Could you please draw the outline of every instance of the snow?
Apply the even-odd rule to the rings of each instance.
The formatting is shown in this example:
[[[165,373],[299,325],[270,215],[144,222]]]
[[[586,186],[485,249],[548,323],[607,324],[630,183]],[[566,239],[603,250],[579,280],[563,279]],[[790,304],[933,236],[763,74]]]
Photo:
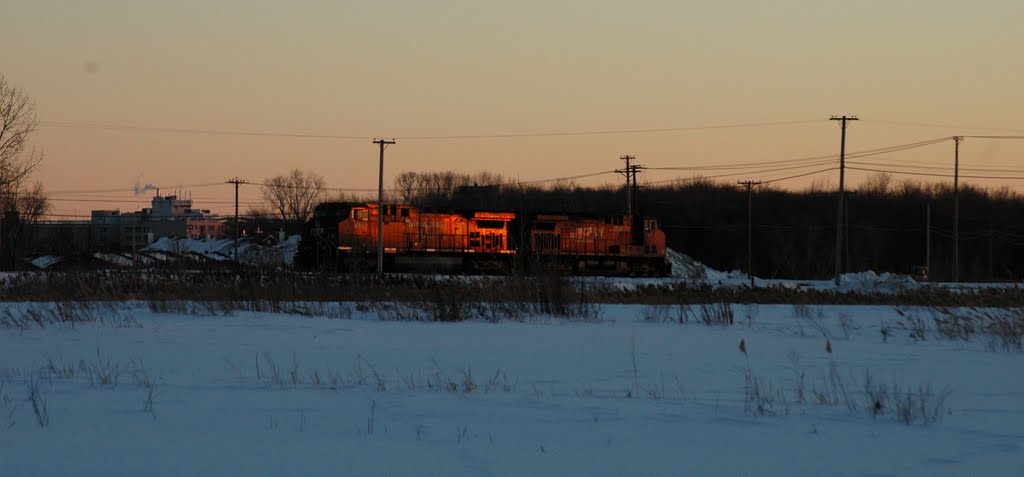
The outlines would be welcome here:
[[[213,316],[155,313],[140,303],[117,303],[101,309],[105,323],[0,330],[0,475],[590,475],[1017,475],[1024,456],[1024,354],[989,350],[983,341],[910,340],[895,307],[878,306],[732,305],[737,324],[725,328],[672,322],[678,309],[633,305],[604,305],[597,321],[571,321],[542,317],[520,322],[465,322],[452,324],[380,321],[369,307],[347,303],[328,313],[345,319],[250,312]],[[951,391],[937,423],[906,425],[890,412],[874,418],[866,409],[797,401],[798,377],[803,372],[808,396],[834,374],[858,394],[867,372],[877,381],[912,389],[926,385]],[[749,412],[747,375],[787,395],[787,405],[776,399],[772,415]],[[38,426],[27,389],[34,378],[49,413],[49,425]],[[1,315],[59,305],[4,303]],[[98,383],[102,369],[118,369],[117,386]],[[927,310],[903,307],[900,312],[928,317]],[[151,412],[146,410],[152,388]]]
[[[202,259],[225,261],[233,259],[235,243],[233,239],[211,239],[205,240],[185,238],[176,238],[162,237],[143,250],[149,253],[160,253],[164,258],[169,254],[187,255],[191,254]],[[251,264],[270,265],[292,265],[301,239],[300,235],[294,235],[277,244],[269,246],[256,244],[250,239],[244,238],[239,241],[239,255],[242,262]]]
[[[124,255],[113,253],[96,252],[92,256],[99,260],[112,265],[122,267],[130,267],[134,263],[131,257]]]
[[[778,287],[813,290],[837,290],[841,292],[872,294],[889,294],[930,287],[955,291],[975,289],[1017,287],[1016,283],[975,283],[918,282],[909,275],[884,272],[869,271],[845,273],[840,276],[840,284],[837,288],[833,280],[766,279],[755,276],[755,285],[759,287]],[[619,279],[619,287],[628,288],[637,284],[663,284],[682,283],[693,286],[707,285],[715,287],[748,287],[751,279],[745,272],[737,270],[727,271],[716,270],[678,251],[667,249],[666,257],[672,266],[672,277],[657,280],[643,279]]]
[[[30,261],[32,265],[38,268],[43,269],[47,268],[58,263],[62,260],[63,257],[48,255],[35,258]]]

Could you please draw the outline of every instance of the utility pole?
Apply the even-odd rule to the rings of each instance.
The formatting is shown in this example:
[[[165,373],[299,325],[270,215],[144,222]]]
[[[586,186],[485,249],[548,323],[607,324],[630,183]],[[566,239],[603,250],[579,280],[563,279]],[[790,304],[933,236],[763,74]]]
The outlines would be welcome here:
[[[635,164],[630,166],[629,170],[630,170],[632,177],[632,214],[637,215],[639,214],[639,209],[638,192],[639,188],[637,178],[637,172],[645,167]]]
[[[954,255],[953,278],[954,283],[959,281],[959,217],[958,182],[959,158],[959,145],[963,138],[962,136],[954,136],[955,148],[954,192],[954,228],[953,232],[954,238]]]
[[[925,266],[926,272],[929,277],[932,276],[931,261],[931,201],[929,200],[926,204],[926,225],[925,230],[926,234],[925,247]]]
[[[645,167],[632,163],[636,156],[628,155],[624,155],[619,158],[626,162],[626,168],[614,171],[626,175],[627,214],[631,216],[631,240],[633,245],[643,245],[643,225],[641,220],[638,220],[638,211],[639,207],[638,198],[638,189],[637,172]]]
[[[854,116],[847,116],[832,116],[830,120],[841,122],[841,142],[840,165],[839,194],[837,208],[836,237],[835,258],[835,284],[838,288],[840,284],[840,277],[842,270],[842,242],[844,191],[845,161],[845,145],[847,122],[859,120]]]
[[[239,262],[239,186],[248,182],[235,177],[225,182],[234,185],[235,190],[235,199],[234,204],[235,208],[234,227],[234,260],[237,266]]]
[[[989,282],[994,281],[993,275],[994,270],[993,265],[994,234],[993,227],[990,222],[988,237],[989,241],[988,246],[988,278]]]
[[[748,181],[740,181],[739,184],[745,186],[747,193],[748,204],[747,251],[747,270],[751,288],[755,288],[754,278],[752,271],[752,191],[754,186],[762,184],[760,181]]]
[[[629,155],[623,155],[619,158],[624,161],[625,161],[626,165],[625,169],[617,170],[615,172],[626,175],[626,194],[627,198],[626,203],[626,213],[631,215],[633,212],[633,189],[631,185],[631,161],[635,159],[635,156]]]
[[[394,140],[375,139],[373,143],[378,144],[380,152],[379,159],[379,177],[378,200],[378,208],[377,212],[378,218],[378,246],[377,269],[378,274],[383,276],[383,254],[384,250],[383,243],[383,216],[384,212],[383,201],[383,178],[384,156],[384,151],[387,145],[395,144]]]

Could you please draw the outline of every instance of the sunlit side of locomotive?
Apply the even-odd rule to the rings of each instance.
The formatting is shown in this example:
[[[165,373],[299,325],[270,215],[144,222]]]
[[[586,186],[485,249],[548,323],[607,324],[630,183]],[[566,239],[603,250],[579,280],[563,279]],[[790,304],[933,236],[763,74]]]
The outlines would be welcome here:
[[[508,246],[508,223],[516,217],[513,213],[476,212],[471,214],[421,212],[414,206],[385,204],[383,208],[383,243],[386,267],[393,270],[482,271],[497,271],[508,266],[510,260],[505,256],[514,253]],[[375,256],[378,245],[378,204],[360,204],[352,207],[349,217],[338,224],[338,248],[351,263],[366,261]]]
[[[568,273],[581,274],[599,274],[661,276],[670,274],[670,265],[665,261],[666,247],[665,233],[658,228],[656,219],[626,214],[600,216],[550,215],[537,215],[532,227],[530,241],[532,252],[541,265]]]

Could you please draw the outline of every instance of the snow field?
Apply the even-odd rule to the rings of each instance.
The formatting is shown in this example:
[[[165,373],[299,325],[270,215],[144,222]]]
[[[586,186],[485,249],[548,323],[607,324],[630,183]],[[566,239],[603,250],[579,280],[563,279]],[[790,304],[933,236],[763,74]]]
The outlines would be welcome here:
[[[0,475],[974,475],[1016,475],[1024,456],[1024,386],[1021,353],[988,350],[983,341],[911,340],[895,308],[882,306],[732,305],[736,322],[732,327],[662,321],[673,312],[640,305],[607,305],[597,323],[542,319],[529,322],[465,323],[382,322],[367,312],[353,311],[353,319],[339,320],[264,313],[241,313],[225,317],[158,314],[128,303],[126,311],[135,321],[110,320],[105,324],[0,330]],[[877,382],[907,390],[930,385],[927,404],[936,406],[939,392],[948,391],[938,423],[905,425],[893,411],[874,416],[861,393],[866,372]],[[851,411],[845,403],[818,404],[814,392],[825,394],[832,375],[837,375],[859,406]],[[752,412],[747,375],[772,388],[770,412]],[[47,410],[49,424],[40,426],[29,395],[32,382]],[[924,309],[903,310],[926,317]],[[118,378],[103,385],[101,375]],[[893,331],[883,340],[882,326]]]

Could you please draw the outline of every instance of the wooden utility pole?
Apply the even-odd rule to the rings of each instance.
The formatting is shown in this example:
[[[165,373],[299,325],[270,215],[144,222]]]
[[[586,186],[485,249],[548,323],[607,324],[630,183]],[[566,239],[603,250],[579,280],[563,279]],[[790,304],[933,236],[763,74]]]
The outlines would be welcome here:
[[[225,182],[234,185],[235,190],[235,198],[234,205],[235,209],[234,226],[234,260],[237,265],[239,262],[239,186],[248,182],[235,177]]]
[[[383,178],[384,156],[384,151],[387,145],[395,144],[394,140],[375,139],[373,143],[378,144],[380,152],[379,159],[379,177],[378,200],[378,208],[377,212],[378,218],[378,244],[377,271],[379,275],[383,276],[383,255],[384,251],[383,242],[383,218],[384,214],[383,199]]]
[[[755,288],[754,278],[752,271],[752,193],[753,187],[762,183],[759,181],[748,181],[740,181],[739,184],[745,186],[747,193],[748,204],[747,251],[747,270],[751,288]]]
[[[963,138],[962,136],[954,136],[955,148],[954,188],[954,225],[953,229],[954,251],[953,282],[960,282],[959,273],[959,211],[958,188],[959,152],[959,145]]]
[[[629,155],[623,155],[619,158],[624,161],[625,161],[626,165],[625,169],[617,170],[615,171],[618,173],[624,174],[626,178],[626,213],[630,215],[633,214],[633,196],[634,192],[631,183],[631,178],[632,170],[631,161],[635,159],[635,156]]]
[[[639,207],[638,194],[639,188],[637,178],[637,172],[645,167],[635,164],[631,165],[629,169],[632,176],[632,214],[639,215]]]
[[[837,208],[835,259],[835,276],[834,281],[837,288],[840,284],[840,276],[842,272],[842,242],[844,191],[845,161],[845,145],[847,122],[859,120],[854,116],[847,116],[832,116],[829,120],[840,121],[841,127],[840,177],[839,182],[839,190]]]
[[[994,281],[994,259],[993,255],[994,249],[994,232],[993,227],[990,223],[989,227],[988,238],[988,278],[989,282]]]
[[[931,201],[929,200],[926,204],[926,223],[925,232],[926,236],[925,245],[925,265],[927,276],[932,277],[931,260]]]

